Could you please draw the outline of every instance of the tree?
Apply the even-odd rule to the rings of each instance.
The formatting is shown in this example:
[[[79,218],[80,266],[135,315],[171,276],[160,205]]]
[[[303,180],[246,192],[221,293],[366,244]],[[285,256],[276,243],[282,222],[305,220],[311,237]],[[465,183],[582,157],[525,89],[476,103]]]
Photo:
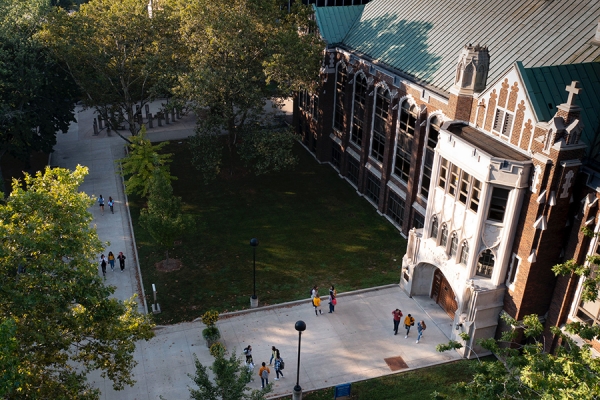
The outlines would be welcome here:
[[[5,399],[30,398],[99,399],[99,391],[86,384],[86,376],[91,370],[100,369],[104,377],[110,378],[116,390],[133,383],[131,372],[136,363],[133,357],[136,341],[153,337],[152,324],[147,316],[138,312],[136,302],[132,299],[122,302],[112,298],[115,288],[104,285],[95,260],[103,247],[92,224],[92,216],[87,210],[93,203],[93,199],[77,190],[87,173],[87,168],[79,166],[72,172],[61,168],[49,169],[34,176],[26,175],[23,183],[14,181],[12,193],[5,203],[0,205],[0,346],[0,395]]]
[[[176,92],[180,97],[191,100],[198,114],[203,116],[198,128],[198,135],[226,134],[230,160],[245,137],[260,133],[273,124],[267,117],[263,107],[270,98],[278,105],[295,90],[313,87],[318,79],[324,45],[316,35],[304,33],[314,28],[314,22],[309,19],[310,9],[296,2],[294,12],[289,14],[278,0],[227,0],[223,1],[199,0],[188,1],[172,0],[180,10],[178,14],[182,40],[187,44],[185,73],[182,74]]]
[[[240,358],[238,358],[234,351],[228,359],[222,347],[219,347],[213,352],[211,347],[211,353],[216,357],[210,369],[215,374],[215,379],[211,380],[208,375],[207,368],[202,364],[194,354],[194,359],[196,367],[196,375],[187,374],[193,379],[198,389],[190,388],[191,398],[197,400],[262,400],[266,398],[265,395],[271,391],[272,388],[270,384],[265,390],[250,390],[246,385],[251,381],[253,372],[245,366]]]
[[[83,102],[86,106],[95,108],[112,129],[116,129],[122,119],[127,122],[131,134],[136,136],[141,126],[136,122],[135,109],[136,104],[143,110],[144,105],[159,95],[167,95],[166,90],[176,81],[177,57],[177,41],[173,38],[177,28],[173,27],[167,3],[159,9],[154,9],[150,18],[147,0],[93,0],[80,6],[78,11],[72,12],[57,8],[50,17],[43,37],[65,64],[84,94]]]
[[[74,118],[74,98],[79,94],[74,82],[46,47],[37,39],[42,23],[50,10],[49,1],[9,1],[0,3],[0,160],[6,153],[28,163],[30,154],[35,151],[51,152],[56,141],[56,134],[59,130],[66,132]],[[0,178],[0,191],[6,192],[3,187],[4,181]]]
[[[128,155],[124,159],[118,160],[121,162],[123,175],[127,177],[126,182],[126,192],[129,194],[135,193],[143,196],[147,195],[153,178],[158,171],[168,182],[178,179],[170,174],[170,164],[172,154],[161,154],[158,152],[170,142],[164,142],[154,145],[149,140],[145,138],[145,128],[141,128],[140,135],[131,138],[131,142]]]
[[[182,213],[181,198],[173,196],[173,190],[167,177],[158,169],[156,169],[150,181],[148,201],[148,206],[141,211],[140,220],[140,225],[147,230],[157,245],[164,249],[166,254],[166,264],[168,267],[169,261],[169,256],[168,249],[173,246],[174,240],[179,237],[191,228],[193,224],[193,220],[191,216]]]
[[[473,382],[459,384],[458,388],[467,398],[480,399],[514,398],[551,399],[595,399],[600,398],[600,360],[592,356],[591,346],[587,343],[580,347],[569,335],[576,335],[587,340],[597,340],[600,336],[600,328],[596,324],[592,326],[578,322],[568,322],[564,327],[564,331],[555,326],[549,327],[550,331],[561,343],[553,353],[547,352],[543,337],[544,327],[537,315],[525,316],[521,322],[505,314],[500,316],[511,329],[504,332],[499,340],[491,338],[477,341],[479,345],[495,354],[500,361],[489,363],[479,363]],[[585,265],[578,265],[575,260],[569,260],[552,268],[556,275],[571,275],[583,278],[582,300],[590,302],[597,301],[600,285],[600,279],[596,272],[600,263],[600,256],[590,255]],[[437,347],[439,352],[463,347],[459,342],[451,341]],[[595,234],[584,227],[584,234],[592,236]],[[462,339],[468,342],[470,338],[465,333]],[[520,344],[515,341],[522,337]]]

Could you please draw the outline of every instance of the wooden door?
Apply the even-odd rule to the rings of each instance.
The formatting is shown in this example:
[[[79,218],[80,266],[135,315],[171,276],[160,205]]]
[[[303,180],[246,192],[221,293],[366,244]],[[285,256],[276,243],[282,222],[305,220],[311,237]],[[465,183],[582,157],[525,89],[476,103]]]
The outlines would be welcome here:
[[[454,293],[449,283],[446,279],[442,272],[437,268],[434,274],[434,279],[432,289],[431,298],[433,298],[452,319],[458,307],[458,305]]]

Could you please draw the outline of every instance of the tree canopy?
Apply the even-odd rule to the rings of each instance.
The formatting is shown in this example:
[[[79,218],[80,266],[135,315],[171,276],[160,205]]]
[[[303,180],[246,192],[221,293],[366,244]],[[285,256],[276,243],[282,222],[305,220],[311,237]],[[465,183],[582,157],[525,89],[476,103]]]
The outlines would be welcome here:
[[[126,178],[126,190],[128,194],[135,193],[145,197],[147,195],[154,176],[159,173],[169,182],[177,178],[170,175],[170,170],[171,154],[161,154],[158,152],[170,142],[164,142],[154,145],[145,136],[145,128],[142,129],[139,135],[131,138],[128,155],[123,159],[119,160],[122,164],[122,168],[123,174]]]
[[[198,130],[199,135],[213,135],[226,134],[229,153],[233,154],[245,136],[267,131],[275,135],[280,132],[270,130],[274,122],[267,118],[264,108],[267,100],[277,101],[291,95],[293,91],[314,86],[318,78],[324,46],[319,37],[308,32],[314,29],[314,22],[309,19],[310,9],[296,2],[292,14],[277,0],[229,0],[221,1],[199,0],[186,1],[172,0],[177,6],[182,41],[186,43],[185,60],[187,64],[175,90],[181,98],[191,101],[202,120]],[[280,153],[263,153],[262,157],[279,157]]]
[[[189,215],[184,214],[182,211],[181,198],[173,195],[173,190],[169,179],[159,169],[155,169],[149,187],[149,193],[147,207],[141,211],[140,220],[140,225],[147,230],[156,244],[166,252],[166,261],[168,266],[169,259],[168,254],[168,249],[172,247],[176,238],[181,236],[193,226],[193,218]]]
[[[45,40],[66,64],[69,71],[83,92],[83,101],[86,106],[95,108],[106,121],[115,129],[122,119],[126,122],[132,135],[137,134],[141,126],[135,122],[135,105],[141,107],[159,95],[166,95],[176,78],[177,56],[176,47],[178,42],[173,38],[178,26],[173,25],[167,2],[160,10],[154,10],[150,18],[147,0],[92,0],[80,6],[78,11],[72,12],[58,8],[51,14],[44,33]]]
[[[133,383],[131,372],[136,363],[133,357],[136,340],[152,338],[152,324],[146,315],[140,314],[133,299],[121,302],[111,297],[115,289],[104,284],[95,261],[103,247],[92,224],[91,214],[87,210],[94,200],[77,190],[87,173],[87,168],[79,166],[72,172],[61,168],[49,169],[34,176],[26,175],[24,182],[14,182],[12,192],[5,203],[0,205],[0,344],[0,397],[8,399],[19,398],[44,399],[54,398],[77,399],[99,399],[99,391],[86,384],[86,374],[92,370],[100,369],[103,376],[111,379],[115,389],[122,389],[124,385]]]
[[[7,153],[28,163],[31,151],[51,152],[56,140],[56,134],[59,130],[64,132],[68,130],[70,122],[74,121],[74,100],[78,93],[76,85],[49,50],[39,39],[39,33],[43,22],[51,10],[49,1],[42,0],[8,1],[0,3],[0,158]]]

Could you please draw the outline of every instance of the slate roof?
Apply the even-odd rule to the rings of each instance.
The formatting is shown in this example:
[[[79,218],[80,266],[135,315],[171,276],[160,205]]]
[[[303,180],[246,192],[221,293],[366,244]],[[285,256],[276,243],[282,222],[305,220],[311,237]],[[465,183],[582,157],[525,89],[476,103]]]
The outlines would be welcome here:
[[[316,16],[321,33],[329,45],[340,44],[443,90],[449,90],[453,83],[456,64],[461,48],[470,43],[488,46],[490,54],[490,70],[488,76],[488,85],[493,83],[517,61],[522,61],[526,68],[595,61],[600,60],[600,47],[589,44],[595,33],[600,15],[600,1],[596,0],[375,0],[363,6],[333,7],[316,7]],[[358,16],[343,38],[339,40],[351,19],[348,8],[354,8]],[[336,28],[332,26],[341,23],[341,27]]]
[[[564,89],[574,81],[579,81],[583,90],[579,94],[574,103],[581,107],[581,118],[584,125],[584,129],[581,136],[581,140],[588,145],[588,154],[594,163],[600,163],[600,62],[550,66],[530,68],[526,68],[518,61],[517,66],[537,117],[542,121],[549,121],[557,111],[557,105],[567,102],[568,94]]]
[[[315,11],[317,24],[322,37],[329,44],[333,44],[340,43],[346,35],[349,29],[361,14],[364,8],[364,5],[359,5],[355,6],[320,7],[314,7]]]

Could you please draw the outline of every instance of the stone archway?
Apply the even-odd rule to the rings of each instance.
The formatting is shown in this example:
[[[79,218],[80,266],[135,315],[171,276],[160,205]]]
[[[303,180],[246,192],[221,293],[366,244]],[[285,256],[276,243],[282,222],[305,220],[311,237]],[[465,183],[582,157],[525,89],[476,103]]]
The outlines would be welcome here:
[[[446,313],[450,318],[454,319],[455,313],[458,309],[458,305],[454,291],[440,269],[436,269],[433,275],[433,281],[430,296]]]

